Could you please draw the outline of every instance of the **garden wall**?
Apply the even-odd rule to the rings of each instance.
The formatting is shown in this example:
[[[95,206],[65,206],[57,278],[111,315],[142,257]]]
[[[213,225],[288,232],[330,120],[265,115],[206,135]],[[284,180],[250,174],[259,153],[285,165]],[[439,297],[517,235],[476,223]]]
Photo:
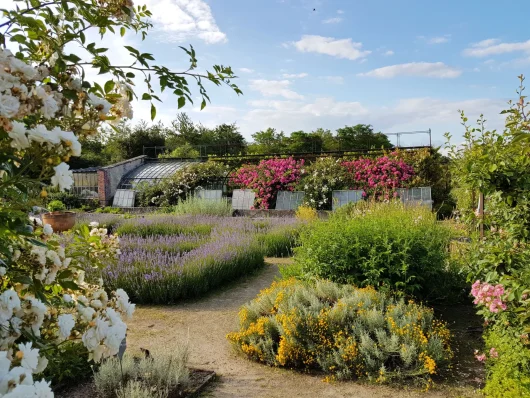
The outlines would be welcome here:
[[[98,170],[98,181],[99,201],[102,206],[107,206],[111,204],[115,193],[121,180],[124,175],[142,165],[148,156],[143,155],[111,165],[102,168]]]

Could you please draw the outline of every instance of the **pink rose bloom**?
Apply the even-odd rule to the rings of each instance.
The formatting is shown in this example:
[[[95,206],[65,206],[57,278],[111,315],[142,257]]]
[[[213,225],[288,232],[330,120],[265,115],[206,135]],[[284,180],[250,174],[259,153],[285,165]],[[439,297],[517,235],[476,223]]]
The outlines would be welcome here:
[[[489,355],[490,353],[490,357],[494,358],[498,358],[499,354],[498,353],[494,347],[493,346],[490,350]]]

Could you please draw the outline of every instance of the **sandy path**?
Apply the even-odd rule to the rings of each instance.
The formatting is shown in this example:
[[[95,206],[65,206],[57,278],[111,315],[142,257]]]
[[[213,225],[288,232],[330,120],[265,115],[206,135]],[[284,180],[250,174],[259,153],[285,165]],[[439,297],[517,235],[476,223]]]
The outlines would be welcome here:
[[[237,312],[242,304],[254,298],[259,291],[269,285],[278,273],[278,263],[286,260],[276,259],[269,259],[267,266],[257,274],[240,281],[225,290],[213,294],[203,299],[174,306],[157,307],[145,306],[138,307],[133,322],[129,323],[128,345],[132,351],[137,351],[140,347],[150,349],[169,347],[179,341],[189,341],[190,353],[190,366],[214,370],[220,378],[208,390],[203,396],[224,398],[233,397],[286,397],[290,398],[299,397],[446,397],[454,396],[463,397],[474,395],[472,389],[451,388],[439,387],[432,391],[424,393],[411,389],[407,391],[378,386],[366,385],[355,383],[336,383],[330,384],[322,382],[320,377],[281,369],[272,368],[249,361],[235,353],[226,339],[226,334],[238,328]]]

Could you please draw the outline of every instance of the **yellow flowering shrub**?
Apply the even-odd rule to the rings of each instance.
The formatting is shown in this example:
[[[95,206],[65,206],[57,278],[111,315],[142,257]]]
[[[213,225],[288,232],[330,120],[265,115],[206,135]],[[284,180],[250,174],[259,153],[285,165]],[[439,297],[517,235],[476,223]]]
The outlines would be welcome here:
[[[317,210],[311,207],[302,205],[302,206],[298,207],[295,214],[296,218],[303,221],[313,221],[317,219],[318,219],[318,215]]]
[[[449,345],[450,333],[445,324],[434,318],[432,309],[378,292],[371,287],[361,288],[324,281],[308,282],[286,279],[273,284],[240,310],[240,330],[227,336],[237,349],[252,359],[273,366],[322,371],[327,373],[326,380],[365,379],[378,383],[385,383],[400,378],[417,378],[426,386],[432,385],[431,376],[447,365],[453,356]]]

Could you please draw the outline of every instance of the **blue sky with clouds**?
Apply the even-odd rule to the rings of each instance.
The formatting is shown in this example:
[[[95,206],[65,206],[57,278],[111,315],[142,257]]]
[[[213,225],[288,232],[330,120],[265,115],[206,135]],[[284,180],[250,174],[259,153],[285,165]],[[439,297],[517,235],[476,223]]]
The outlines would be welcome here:
[[[158,62],[177,70],[186,66],[186,55],[179,49],[179,45],[193,44],[198,54],[200,71],[214,64],[231,65],[239,77],[237,83],[245,93],[239,97],[227,89],[208,86],[213,103],[200,113],[197,106],[187,105],[184,109],[195,120],[208,125],[236,122],[247,139],[255,131],[273,127],[288,133],[297,130],[310,131],[322,126],[333,130],[347,124],[370,123],[378,130],[389,132],[432,129],[434,143],[443,144],[443,133],[449,131],[456,136],[461,136],[458,109],[465,109],[472,120],[483,112],[493,127],[501,127],[502,119],[499,114],[509,99],[514,98],[518,74],[530,74],[530,36],[526,19],[530,12],[530,2],[501,2],[490,0],[402,1],[314,0],[135,0],[136,5],[145,3],[153,13],[154,30],[143,44],[134,35],[112,38],[104,45],[111,48],[111,59],[121,61],[127,57],[123,44],[131,44],[154,54]],[[175,98],[163,94],[164,103],[159,108],[157,119],[168,123],[178,111]],[[138,103],[135,110],[135,119],[149,119],[149,104]]]

